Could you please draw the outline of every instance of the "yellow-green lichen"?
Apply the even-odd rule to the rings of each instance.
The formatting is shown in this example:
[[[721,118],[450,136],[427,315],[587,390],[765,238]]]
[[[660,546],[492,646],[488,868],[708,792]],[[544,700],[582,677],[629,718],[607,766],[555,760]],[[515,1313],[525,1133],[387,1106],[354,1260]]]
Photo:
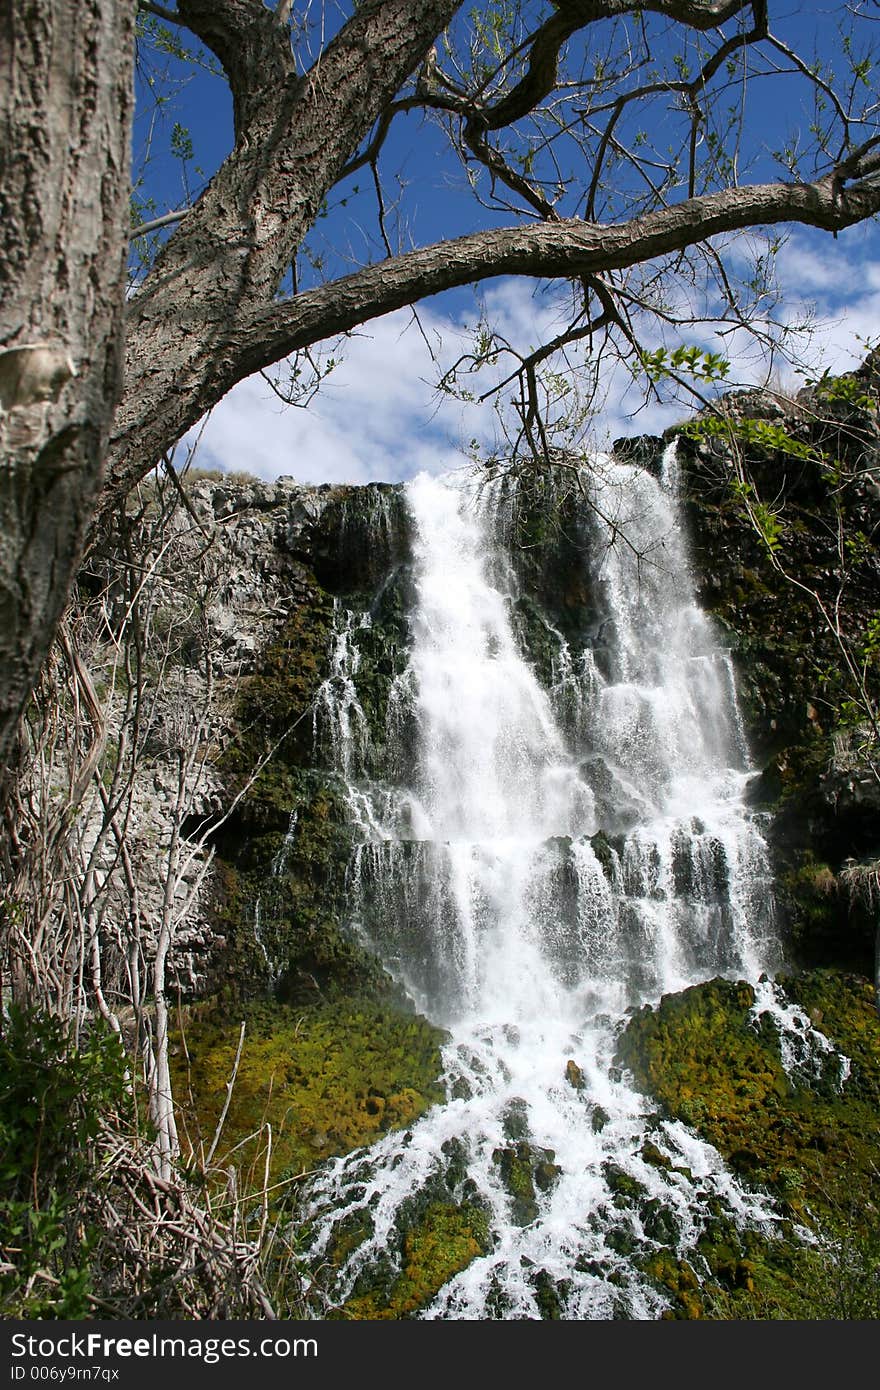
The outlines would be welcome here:
[[[779,1238],[741,1230],[721,1212],[703,1231],[697,1246],[710,1274],[701,1294],[706,1317],[790,1317],[831,1316],[847,1302],[880,1312],[880,1249],[876,1176],[880,1168],[880,1025],[869,981],[829,970],[811,972],[783,981],[789,996],[851,1061],[851,1074],[841,1087],[837,1065],[790,1077],[782,1066],[778,1035],[770,1020],[756,1021],[750,1012],[755,996],[750,986],[718,979],[663,999],[657,1009],[645,1008],[632,1018],[622,1038],[617,1056],[670,1116],[687,1123],[714,1145],[747,1183],[769,1188],[780,1204]],[[683,1300],[669,1270],[656,1263],[645,1271],[673,1296],[673,1316],[697,1316],[692,1300]],[[818,1242],[811,1250],[800,1243],[789,1217],[813,1230]]]
[[[216,1161],[222,1166],[231,1161],[243,1169],[263,1161],[271,1125],[271,1174],[306,1172],[324,1159],[369,1143],[390,1130],[408,1126],[432,1104],[445,1098],[440,1081],[442,1035],[423,1019],[368,1000],[351,1000],[298,1010],[282,1006],[251,1006],[245,1013],[245,1039]],[[226,1098],[226,1088],[234,1070],[240,1027],[232,1020],[199,1009],[173,1041],[174,1091],[180,1105],[182,1131],[196,1155],[207,1148]]]
[[[402,1267],[387,1293],[377,1290],[350,1299],[345,1306],[343,1315],[356,1320],[376,1320],[408,1318],[428,1305],[445,1283],[488,1248],[487,1215],[477,1206],[435,1203],[426,1208],[421,1221],[404,1235]]]

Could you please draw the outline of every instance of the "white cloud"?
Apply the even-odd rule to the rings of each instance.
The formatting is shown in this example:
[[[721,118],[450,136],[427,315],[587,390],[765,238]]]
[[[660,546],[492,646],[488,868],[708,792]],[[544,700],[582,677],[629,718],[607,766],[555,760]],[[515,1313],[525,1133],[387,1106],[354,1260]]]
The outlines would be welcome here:
[[[284,406],[261,376],[250,377],[230,392],[211,414],[202,432],[197,461],[200,465],[252,472],[266,479],[286,474],[305,482],[396,480],[422,470],[440,472],[459,463],[457,449],[465,433],[461,407],[448,399],[437,400],[433,384],[439,371],[410,313],[401,310],[366,327],[348,341],[340,363],[323,382],[317,395],[306,409]],[[461,333],[456,325],[422,312],[421,319],[434,350],[448,356]]]
[[[880,289],[868,286],[869,292],[856,296],[847,304],[841,306],[838,312],[821,315],[817,318],[814,353],[817,371],[827,370],[834,374],[849,370],[865,359],[868,341],[876,341],[880,330]]]
[[[777,272],[783,284],[807,299],[818,293],[827,293],[831,291],[850,292],[853,287],[853,267],[847,258],[821,251],[818,246],[808,246],[800,237],[792,236],[782,247],[776,258]]]

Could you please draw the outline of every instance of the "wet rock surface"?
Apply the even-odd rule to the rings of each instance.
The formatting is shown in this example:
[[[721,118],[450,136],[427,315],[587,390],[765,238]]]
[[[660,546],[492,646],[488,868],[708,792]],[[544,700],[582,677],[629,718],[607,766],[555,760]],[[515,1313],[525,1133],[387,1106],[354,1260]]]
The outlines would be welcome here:
[[[754,497],[771,504],[779,529],[770,549],[748,518],[734,461],[723,438],[696,439],[691,425],[678,440],[699,596],[732,649],[749,737],[759,774],[752,787],[752,804],[767,813],[767,832],[774,852],[782,922],[794,961],[807,965],[838,964],[872,974],[875,919],[842,885],[840,875],[850,861],[870,864],[880,853],[880,764],[876,732],[866,717],[865,701],[878,708],[880,675],[874,638],[880,595],[880,496],[878,489],[877,375],[868,365],[852,376],[801,391],[795,400],[758,392],[732,406],[735,415],[769,430],[740,445]]]

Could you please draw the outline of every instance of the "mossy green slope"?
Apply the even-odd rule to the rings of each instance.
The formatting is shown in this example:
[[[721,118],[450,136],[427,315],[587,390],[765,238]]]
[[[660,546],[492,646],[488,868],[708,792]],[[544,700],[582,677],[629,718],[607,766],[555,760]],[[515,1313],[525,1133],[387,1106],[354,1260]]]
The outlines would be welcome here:
[[[776,1025],[753,1017],[754,991],[748,984],[716,979],[663,999],[655,1009],[647,1006],[633,1016],[619,1041],[618,1060],[630,1069],[638,1085],[656,1100],[665,1116],[687,1123],[716,1147],[744,1182],[769,1191],[779,1202],[781,1239],[769,1240],[755,1232],[740,1232],[721,1212],[697,1245],[716,1283],[699,1281],[699,1294],[673,1258],[655,1257],[648,1270],[673,1292],[682,1315],[732,1316],[830,1317],[829,1299],[862,1297],[868,1316],[880,1316],[880,1243],[877,1238],[880,1155],[880,1025],[869,981],[825,969],[782,981],[789,998],[806,1009],[813,1023],[851,1060],[851,1073],[841,1086],[839,1065],[833,1056],[814,1073],[785,1074]],[[858,1274],[846,1281],[841,1270],[854,1251],[860,1251]],[[812,1250],[796,1238],[796,1225],[812,1231],[819,1244]]]
[[[249,1005],[244,1013],[245,1039],[217,1158],[219,1165],[235,1150],[237,1167],[247,1168],[250,1159],[265,1151],[267,1123],[272,1129],[271,1171],[274,1177],[308,1171],[328,1157],[368,1144],[390,1130],[408,1126],[432,1104],[443,1100],[440,1048],[444,1035],[421,1018],[367,999],[348,999],[302,1009],[279,1005]],[[175,1094],[180,1098],[182,1127],[195,1151],[208,1147],[226,1096],[226,1086],[233,1074],[240,1029],[217,1008],[196,1009],[173,1044]]]

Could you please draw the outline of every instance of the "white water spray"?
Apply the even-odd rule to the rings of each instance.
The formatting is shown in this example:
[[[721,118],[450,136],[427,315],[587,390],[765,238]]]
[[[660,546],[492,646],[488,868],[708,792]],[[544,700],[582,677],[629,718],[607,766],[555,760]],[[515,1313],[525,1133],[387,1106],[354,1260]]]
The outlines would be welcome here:
[[[715,1152],[678,1124],[660,1122],[612,1062],[616,1035],[624,1009],[720,973],[753,979],[776,962],[765,844],[743,800],[750,772],[729,657],[695,602],[674,492],[674,463],[668,457],[660,481],[631,466],[598,460],[592,512],[584,517],[604,614],[599,640],[576,652],[548,625],[555,651],[553,688],[545,691],[518,643],[512,615],[516,588],[498,540],[510,527],[510,496],[422,476],[407,486],[416,588],[409,667],[395,688],[391,713],[407,703],[418,730],[417,762],[408,787],[373,798],[362,782],[349,793],[363,840],[350,873],[358,928],[426,1014],[452,1033],[445,1054],[450,1103],[432,1109],[412,1130],[330,1164],[312,1189],[319,1258],[340,1222],[360,1214],[368,1234],[343,1267],[332,1296],[343,1301],[372,1262],[389,1257],[403,1207],[433,1182],[488,1214],[489,1248],[441,1289],[425,1317],[539,1317],[547,1287],[565,1318],[655,1317],[663,1305],[630,1256],[662,1245],[688,1250],[707,1202],[719,1198],[740,1219],[773,1220],[768,1203],[740,1189]],[[356,716],[356,674],[347,644],[350,623],[337,641],[338,734],[340,775],[349,774],[366,727]],[[526,1197],[516,1196],[509,1173],[516,1162],[530,1167]],[[622,1187],[643,1194],[640,1205],[618,1201]]]

